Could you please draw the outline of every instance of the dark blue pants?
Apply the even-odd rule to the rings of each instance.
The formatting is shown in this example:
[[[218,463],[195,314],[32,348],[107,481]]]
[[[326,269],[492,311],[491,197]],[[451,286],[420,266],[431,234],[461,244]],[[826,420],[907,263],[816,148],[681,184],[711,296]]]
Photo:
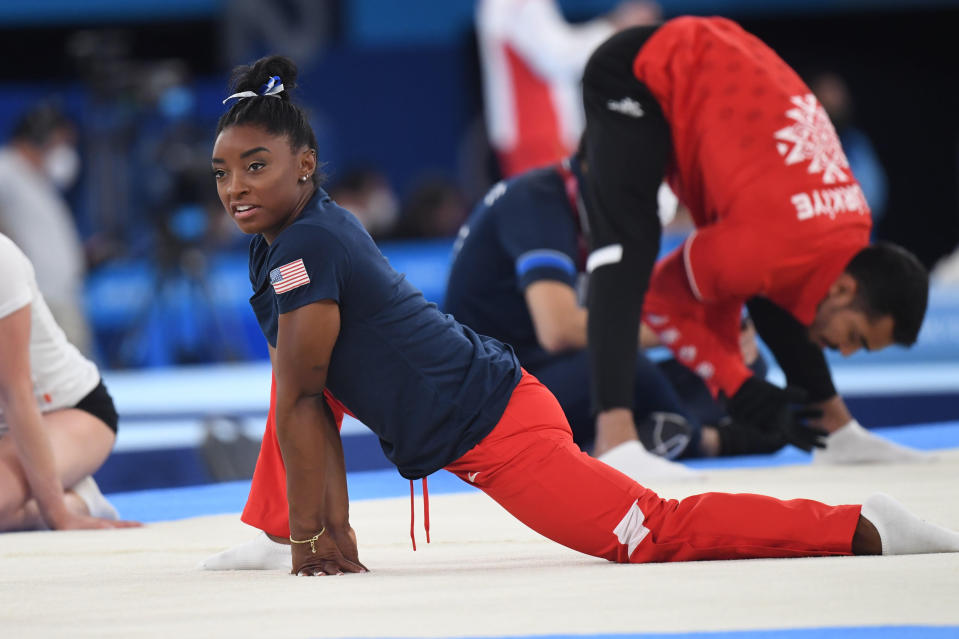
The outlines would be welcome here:
[[[640,352],[635,361],[634,405],[637,422],[652,412],[668,412],[681,415],[689,422],[692,439],[680,458],[692,458],[701,456],[700,443],[702,424],[719,424],[726,416],[725,403],[714,399],[705,385],[697,375],[672,358],[656,364]],[[526,369],[543,383],[558,399],[570,423],[575,442],[584,450],[589,450],[595,436],[595,419],[590,398],[590,382],[587,352],[583,350],[556,355],[545,363]],[[761,354],[750,367],[758,377],[765,378],[768,368]]]
[[[557,355],[546,363],[527,370],[539,379],[557,398],[570,423],[575,442],[584,450],[588,450],[592,445],[595,434],[595,419],[591,402],[588,356],[586,349]],[[691,441],[687,449],[694,454],[698,450],[700,430],[699,421],[687,412],[678,393],[659,367],[648,359],[645,354],[638,353],[635,362],[634,404],[637,421],[652,412],[669,412],[683,415],[689,422],[693,430]]]

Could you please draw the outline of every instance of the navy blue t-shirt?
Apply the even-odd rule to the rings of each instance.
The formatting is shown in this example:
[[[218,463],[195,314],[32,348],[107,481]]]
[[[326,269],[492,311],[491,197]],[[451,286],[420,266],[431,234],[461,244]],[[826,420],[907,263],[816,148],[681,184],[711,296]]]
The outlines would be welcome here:
[[[423,477],[458,459],[482,440],[498,422],[521,375],[521,368],[512,350],[498,341],[480,335],[441,312],[388,263],[356,218],[335,203],[320,189],[299,216],[270,246],[261,235],[253,238],[250,248],[250,276],[254,292],[250,301],[268,343],[276,345],[278,315],[321,300],[335,300],[340,310],[340,332],[332,354],[326,383],[331,392],[380,438],[383,450],[405,478]]]
[[[531,171],[494,186],[470,216],[457,242],[445,297],[444,310],[482,334],[491,335],[511,345],[526,368],[535,372],[536,367],[553,359],[539,344],[524,295],[525,288],[536,281],[547,279],[563,282],[575,288],[577,284],[579,252],[577,224],[562,175],[553,167]]]

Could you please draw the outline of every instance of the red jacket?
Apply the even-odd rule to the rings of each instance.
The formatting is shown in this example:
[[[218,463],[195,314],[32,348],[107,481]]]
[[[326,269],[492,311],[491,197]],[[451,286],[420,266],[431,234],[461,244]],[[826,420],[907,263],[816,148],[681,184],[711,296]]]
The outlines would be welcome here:
[[[822,107],[793,70],[757,38],[727,19],[686,17],[666,22],[642,48],[633,63],[634,74],[654,93],[670,125],[674,152],[667,178],[680,200],[690,211],[698,231],[656,267],[644,307],[644,319],[679,358],[703,377],[712,391],[732,395],[751,373],[741,360],[738,343],[738,327],[743,303],[752,296],[764,296],[789,311],[804,324],[811,324],[818,305],[853,256],[870,241],[871,215],[863,193],[851,172],[834,129]]]

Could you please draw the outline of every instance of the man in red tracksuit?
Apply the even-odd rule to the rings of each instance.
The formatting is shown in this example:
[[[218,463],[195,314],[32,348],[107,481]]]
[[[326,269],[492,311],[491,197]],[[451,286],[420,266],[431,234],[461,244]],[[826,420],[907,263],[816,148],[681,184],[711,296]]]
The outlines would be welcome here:
[[[914,256],[894,245],[869,245],[870,212],[826,113],[796,73],[761,41],[727,19],[683,17],[656,27],[640,27],[616,34],[593,54],[584,74],[586,190],[591,235],[589,309],[589,334],[598,430],[632,429],[632,362],[640,313],[679,360],[698,373],[713,391],[727,396],[729,413],[741,423],[785,432],[790,441],[806,449],[822,445],[823,432],[807,428],[807,418],[825,409],[825,429],[854,443],[866,440],[834,389],[821,349],[827,346],[848,355],[863,347],[872,350],[915,341],[925,312],[929,277]],[[770,345],[793,388],[782,389],[753,376],[739,355],[738,330],[743,306],[747,301],[761,335],[776,334]],[[652,271],[661,233],[655,194],[664,176],[692,216],[698,230]],[[813,409],[792,407],[803,399],[814,404]]]

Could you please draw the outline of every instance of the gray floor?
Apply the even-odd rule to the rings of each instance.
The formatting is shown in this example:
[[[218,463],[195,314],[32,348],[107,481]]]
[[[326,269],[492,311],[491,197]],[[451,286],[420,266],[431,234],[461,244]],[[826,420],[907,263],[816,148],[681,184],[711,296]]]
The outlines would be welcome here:
[[[903,557],[770,560],[622,566],[583,556],[551,543],[523,527],[481,493],[431,497],[432,543],[427,547],[420,528],[418,552],[410,550],[408,498],[355,501],[351,515],[370,574],[313,579],[293,578],[280,571],[215,573],[193,571],[193,566],[206,556],[254,535],[233,514],[157,523],[134,531],[27,533],[0,536],[0,634],[4,637],[90,636],[267,637],[393,637],[438,636],[485,637],[572,634],[637,633],[908,625],[959,627],[959,554]],[[926,518],[959,530],[959,451],[943,451],[936,462],[918,466],[897,465],[825,468],[810,465],[709,471],[703,483],[653,486],[662,496],[677,497],[704,491],[761,492],[784,498],[809,497],[832,503],[858,503],[877,489],[893,495]]]

